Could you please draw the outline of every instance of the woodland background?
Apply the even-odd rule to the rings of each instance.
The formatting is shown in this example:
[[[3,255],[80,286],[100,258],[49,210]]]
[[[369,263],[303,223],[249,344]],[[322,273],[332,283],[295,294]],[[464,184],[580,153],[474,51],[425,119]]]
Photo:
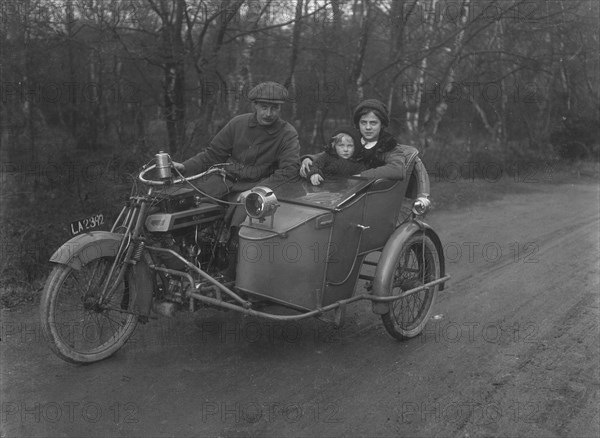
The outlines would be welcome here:
[[[267,79],[281,82],[290,88],[291,101],[284,106],[283,117],[297,127],[304,152],[317,151],[333,128],[349,123],[353,107],[364,97],[383,100],[391,111],[391,131],[401,140],[417,146],[431,174],[451,181],[519,174],[533,165],[545,168],[598,158],[599,82],[599,2],[595,0],[205,0],[1,0],[0,5],[0,135],[1,141],[0,286],[29,288],[47,272],[47,258],[68,236],[66,226],[70,221],[100,211],[113,213],[129,191],[131,175],[160,150],[167,150],[177,159],[187,158],[207,145],[211,137],[234,115],[251,109],[245,95],[252,86]]]

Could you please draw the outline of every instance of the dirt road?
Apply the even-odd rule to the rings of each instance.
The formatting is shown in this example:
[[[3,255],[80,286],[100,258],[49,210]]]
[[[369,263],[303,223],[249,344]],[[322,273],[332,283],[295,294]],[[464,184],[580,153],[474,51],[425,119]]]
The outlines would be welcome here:
[[[365,303],[349,307],[346,326],[337,330],[318,320],[281,324],[214,311],[162,320],[138,327],[133,339],[113,358],[88,366],[75,366],[62,362],[49,351],[41,334],[36,308],[24,307],[2,312],[2,383],[1,417],[2,436],[136,436],[143,437],[335,436],[422,437],[445,436],[597,437],[600,433],[599,398],[599,239],[598,186],[593,184],[557,185],[538,184],[497,201],[460,210],[433,212],[428,219],[443,240],[451,282],[435,304],[434,315],[421,337],[400,344],[387,335],[380,321]]]

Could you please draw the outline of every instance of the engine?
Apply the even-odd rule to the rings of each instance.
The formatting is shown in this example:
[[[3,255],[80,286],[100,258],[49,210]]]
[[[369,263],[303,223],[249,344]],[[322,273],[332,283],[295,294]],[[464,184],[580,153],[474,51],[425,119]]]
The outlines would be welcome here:
[[[226,208],[199,196],[191,189],[177,189],[176,193],[166,193],[157,199],[157,205],[152,213],[147,216],[145,223],[146,229],[161,247],[172,250],[196,266],[206,271],[213,271],[223,269],[227,265],[226,247],[226,237],[224,231],[224,220]],[[161,259],[162,263],[169,268],[179,270],[185,270],[185,264],[173,256],[166,254]]]

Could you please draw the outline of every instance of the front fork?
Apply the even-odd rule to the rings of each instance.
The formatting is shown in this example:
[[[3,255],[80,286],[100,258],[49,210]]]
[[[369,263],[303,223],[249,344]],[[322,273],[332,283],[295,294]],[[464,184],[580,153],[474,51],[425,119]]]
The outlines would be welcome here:
[[[140,261],[144,251],[145,246],[145,242],[141,235],[149,204],[141,197],[132,198],[133,205],[129,208],[125,207],[121,212],[111,230],[114,232],[120,228],[125,228],[121,242],[114,261],[111,266],[107,277],[99,297],[98,305],[102,307],[109,302],[118,286],[124,279],[127,269],[131,265],[135,265]],[[117,276],[114,282],[110,282],[115,274],[115,270]],[[151,196],[152,188],[150,188],[147,196]],[[123,221],[121,226],[118,222]]]

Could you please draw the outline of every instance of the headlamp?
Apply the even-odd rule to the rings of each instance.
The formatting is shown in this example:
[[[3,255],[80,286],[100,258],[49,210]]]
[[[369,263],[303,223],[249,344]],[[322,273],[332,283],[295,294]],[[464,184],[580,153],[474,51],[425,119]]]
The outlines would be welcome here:
[[[250,193],[246,197],[244,203],[247,215],[252,219],[257,219],[261,222],[264,222],[265,218],[269,216],[273,216],[279,205],[273,192],[270,188],[259,186],[252,189]]]
[[[414,202],[413,204],[412,211],[415,215],[420,216],[425,214],[429,211],[431,203],[429,199],[425,197],[418,197]]]

